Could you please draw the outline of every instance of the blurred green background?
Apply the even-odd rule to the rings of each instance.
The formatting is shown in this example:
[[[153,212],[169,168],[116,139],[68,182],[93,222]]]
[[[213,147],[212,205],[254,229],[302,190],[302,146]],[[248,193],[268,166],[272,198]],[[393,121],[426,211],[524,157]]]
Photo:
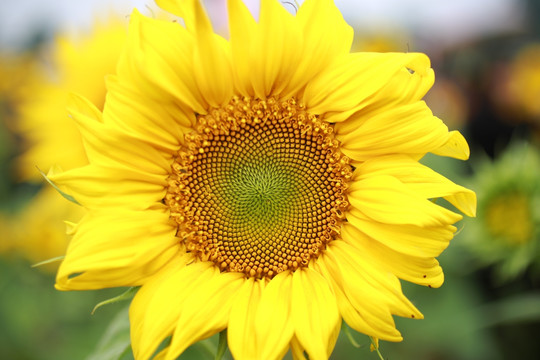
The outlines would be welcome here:
[[[413,0],[401,1],[336,1],[355,30],[354,51],[419,51],[429,55],[436,73],[436,82],[426,99],[435,114],[452,129],[461,130],[471,146],[471,159],[465,162],[428,155],[422,161],[457,183],[472,188],[479,195],[478,217],[458,223],[458,234],[439,259],[445,272],[445,283],[439,290],[403,283],[404,292],[425,315],[424,321],[396,318],[397,326],[405,338],[401,343],[380,342],[380,350],[385,359],[409,359],[432,360],[532,359],[540,356],[540,137],[540,1],[499,0],[478,2]],[[101,307],[92,315],[92,310],[97,303],[121,294],[125,289],[76,292],[61,292],[54,289],[54,264],[36,268],[30,265],[62,254],[67,242],[60,218],[54,229],[44,225],[54,213],[53,204],[33,205],[45,186],[34,167],[21,170],[21,155],[29,152],[42,138],[33,133],[30,118],[40,114],[54,127],[54,117],[65,117],[61,103],[47,108],[40,102],[55,91],[64,95],[83,83],[74,70],[64,72],[61,66],[72,66],[59,52],[58,37],[64,36],[74,42],[90,33],[96,16],[113,13],[96,2],[82,1],[79,7],[51,1],[40,21],[29,21],[35,18],[37,2],[0,3],[1,13],[24,19],[15,26],[0,25],[0,359],[16,360],[130,359],[126,301]],[[379,355],[369,350],[370,338],[351,331],[352,341],[343,330],[331,359],[377,359]],[[210,359],[218,347],[218,336],[191,347],[181,359]],[[156,10],[152,2],[124,2],[113,5],[116,15],[124,24],[134,4],[153,15]],[[224,2],[207,0],[206,4],[217,29],[225,34]],[[97,47],[89,64],[104,56]],[[85,50],[74,45],[70,49],[81,57]],[[250,7],[256,12],[258,2],[250,0]],[[96,105],[105,94],[97,95]],[[293,12],[291,4],[283,4]],[[41,223],[30,219],[43,218]]]

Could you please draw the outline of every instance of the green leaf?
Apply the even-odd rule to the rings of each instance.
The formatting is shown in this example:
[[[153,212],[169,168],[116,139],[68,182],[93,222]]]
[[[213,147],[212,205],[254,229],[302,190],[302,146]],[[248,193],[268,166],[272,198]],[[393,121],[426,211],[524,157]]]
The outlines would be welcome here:
[[[131,346],[129,329],[130,329],[128,308],[130,306],[126,306],[113,318],[93,352],[85,360],[118,360],[123,359],[126,355],[130,353]]]
[[[137,291],[139,287],[130,287],[123,293],[115,297],[108,299],[97,304],[92,311],[92,315],[94,314],[97,309],[105,305],[113,304],[114,303],[131,299],[135,294]]]
[[[63,256],[60,256],[48,259],[32,265],[30,266],[33,268],[45,265],[59,261],[63,260],[65,258],[64,254]]]
[[[481,322],[480,327],[488,327],[506,324],[517,323],[535,322],[540,320],[540,292],[532,292],[530,293],[524,293],[510,297],[488,304],[484,305],[477,310],[478,313],[482,314],[483,321]]]
[[[49,184],[59,193],[65,198],[71,202],[72,202],[78,205],[81,205],[74,197],[64,192],[53,182],[49,179],[45,173],[38,168],[37,168],[40,173]]]
[[[227,349],[227,333],[226,329],[219,333],[219,341],[217,351],[214,360],[221,360]]]

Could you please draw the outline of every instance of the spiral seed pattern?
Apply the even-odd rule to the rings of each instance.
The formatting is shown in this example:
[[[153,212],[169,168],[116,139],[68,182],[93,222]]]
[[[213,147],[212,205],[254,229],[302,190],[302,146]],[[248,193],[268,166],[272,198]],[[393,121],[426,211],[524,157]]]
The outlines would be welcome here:
[[[326,244],[338,236],[341,222],[348,205],[346,194],[347,183],[351,176],[349,161],[339,150],[339,143],[333,136],[332,125],[305,111],[304,107],[293,99],[282,101],[272,98],[264,100],[235,97],[228,105],[198,118],[196,132],[186,135],[184,146],[174,159],[164,202],[170,209],[172,218],[178,225],[178,237],[184,241],[188,250],[196,253],[199,259],[213,261],[223,271],[244,272],[248,277],[270,278],[287,269],[292,270],[305,266],[325,249]]]

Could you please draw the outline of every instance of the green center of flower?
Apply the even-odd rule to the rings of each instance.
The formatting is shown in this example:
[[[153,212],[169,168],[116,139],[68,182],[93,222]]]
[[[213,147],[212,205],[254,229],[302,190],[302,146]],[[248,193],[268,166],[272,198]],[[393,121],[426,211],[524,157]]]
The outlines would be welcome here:
[[[339,152],[339,143],[333,136],[331,125],[308,113],[292,99],[281,101],[274,99],[260,100],[234,98],[229,104],[204,116],[199,116],[196,131],[186,136],[185,143],[174,160],[165,202],[171,210],[171,216],[178,225],[178,235],[185,243],[188,250],[196,253],[200,259],[213,261],[223,271],[243,272],[250,277],[271,278],[280,272],[306,266],[338,235],[341,221],[348,204],[345,192],[352,171],[348,159]]]
[[[488,228],[492,235],[503,238],[511,245],[517,245],[525,243],[531,239],[533,228],[533,224],[531,220],[531,215],[530,202],[526,196],[522,194],[509,194],[495,199],[490,203],[486,210],[486,219]]]

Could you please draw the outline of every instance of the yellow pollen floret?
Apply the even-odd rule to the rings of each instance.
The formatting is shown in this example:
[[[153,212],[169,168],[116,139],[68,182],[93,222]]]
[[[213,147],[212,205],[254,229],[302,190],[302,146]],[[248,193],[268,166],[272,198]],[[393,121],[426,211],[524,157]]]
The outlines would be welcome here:
[[[196,253],[199,259],[213,261],[223,271],[243,272],[249,277],[270,278],[283,271],[307,266],[311,259],[316,258],[329,242],[335,239],[348,204],[345,191],[352,171],[348,158],[341,154],[338,141],[334,139],[331,125],[306,112],[294,99],[282,100],[271,98],[264,100],[234,97],[230,103],[203,116],[198,116],[196,131],[186,135],[185,145],[178,153],[171,168],[165,200],[178,227],[178,234],[188,250]]]

